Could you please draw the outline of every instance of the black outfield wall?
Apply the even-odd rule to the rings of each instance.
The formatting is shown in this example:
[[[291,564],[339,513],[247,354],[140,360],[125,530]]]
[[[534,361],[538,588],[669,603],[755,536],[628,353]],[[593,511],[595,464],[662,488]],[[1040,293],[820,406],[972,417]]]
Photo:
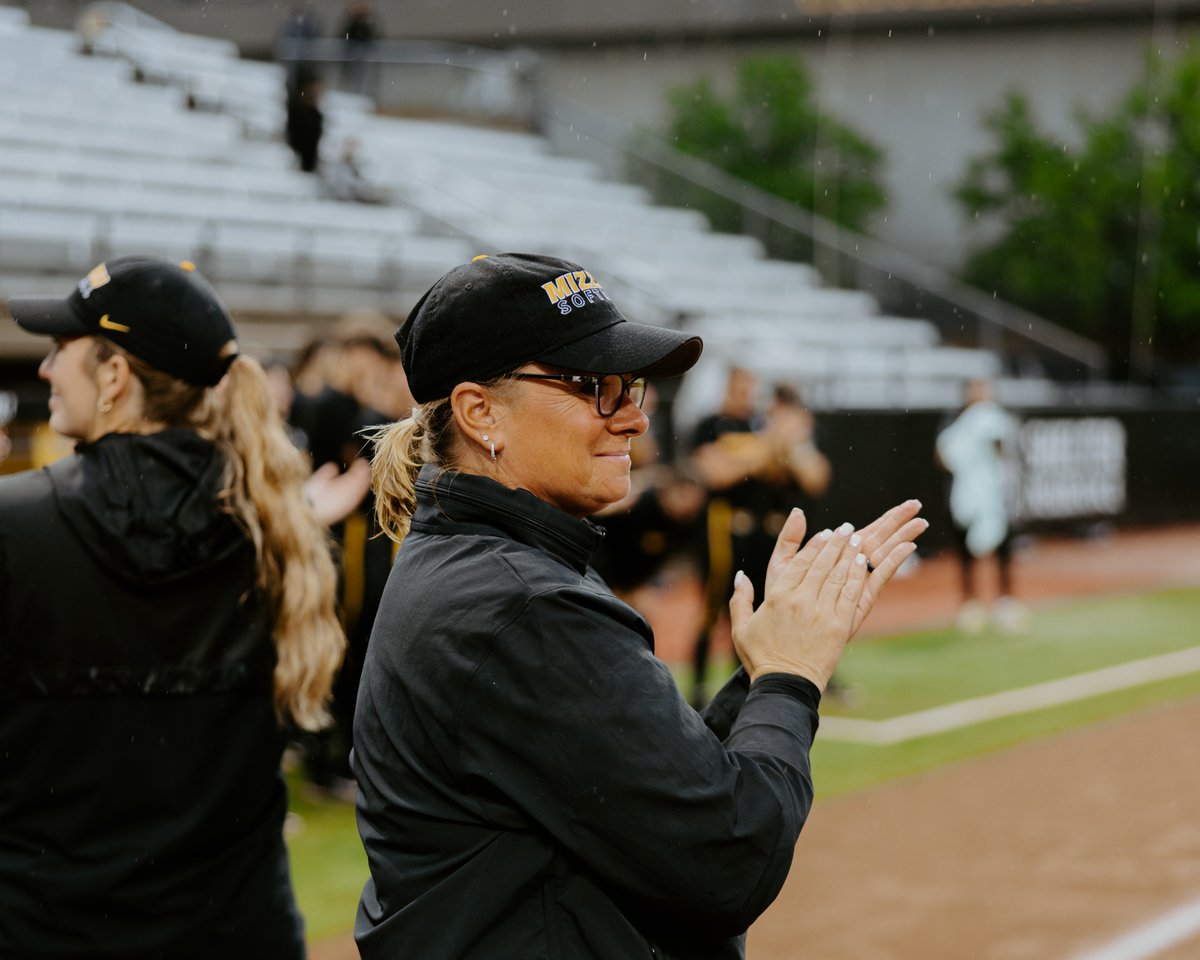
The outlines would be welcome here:
[[[1081,532],[1099,521],[1128,526],[1200,520],[1200,409],[1154,408],[1109,410],[1026,409],[1014,415],[1019,423],[1018,439],[1009,461],[1012,484],[1011,511],[1021,532]],[[816,514],[810,517],[810,530],[847,521],[860,525],[891,505],[909,497],[921,498],[932,527],[922,540],[927,549],[949,544],[948,475],[936,464],[934,449],[937,432],[954,418],[952,412],[852,412],[819,416],[819,444],[832,463],[833,481]]]

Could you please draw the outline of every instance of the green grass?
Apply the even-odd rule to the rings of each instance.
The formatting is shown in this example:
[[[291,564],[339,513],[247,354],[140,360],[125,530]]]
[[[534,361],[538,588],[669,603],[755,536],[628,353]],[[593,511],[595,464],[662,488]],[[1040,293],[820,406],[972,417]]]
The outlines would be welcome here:
[[[813,770],[817,796],[826,798],[876,786],[893,779],[924,772],[949,763],[969,759],[1041,737],[1058,733],[1170,701],[1200,695],[1200,674],[1192,674],[1026,714],[989,721],[942,734],[886,746],[874,746],[823,740],[819,734],[813,752]]]
[[[289,774],[290,811],[297,816],[290,818],[288,842],[293,880],[301,912],[305,919],[307,939],[310,943],[351,931],[360,893],[368,874],[367,861],[358,835],[352,803],[312,798],[305,789],[298,774]]]
[[[836,673],[850,695],[846,701],[830,698],[822,707],[823,714],[882,719],[947,703],[1011,689],[1186,648],[1200,642],[1200,590],[1183,590],[1072,603],[1035,612],[1025,633],[1010,635],[989,631],[971,637],[952,629],[922,632],[850,645]]]
[[[827,696],[821,708],[824,714],[879,719],[1058,678],[1193,646],[1200,642],[1200,589],[1080,601],[1035,611],[1027,632],[1017,636],[987,632],[971,637],[952,630],[926,631],[852,644],[837,673],[849,695],[845,700]],[[818,739],[812,758],[818,796],[828,797],[851,792],[1168,701],[1200,694],[1200,674],[1192,674],[1027,714],[1000,719],[896,745],[870,746]],[[292,806],[303,827],[289,839],[294,881],[311,942],[350,930],[367,869],[350,804],[304,799],[297,779],[291,778]],[[727,664],[709,674],[731,671]]]

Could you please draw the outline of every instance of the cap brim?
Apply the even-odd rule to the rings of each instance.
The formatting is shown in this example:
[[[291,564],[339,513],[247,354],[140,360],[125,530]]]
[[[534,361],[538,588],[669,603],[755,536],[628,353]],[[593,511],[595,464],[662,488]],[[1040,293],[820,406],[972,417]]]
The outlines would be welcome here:
[[[540,361],[584,373],[616,373],[666,377],[682,375],[696,363],[703,349],[702,340],[697,336],[668,328],[625,321],[617,323],[536,358]]]
[[[94,332],[75,311],[67,299],[13,299],[8,302],[8,310],[18,325],[30,333],[42,335],[71,337],[87,335]]]

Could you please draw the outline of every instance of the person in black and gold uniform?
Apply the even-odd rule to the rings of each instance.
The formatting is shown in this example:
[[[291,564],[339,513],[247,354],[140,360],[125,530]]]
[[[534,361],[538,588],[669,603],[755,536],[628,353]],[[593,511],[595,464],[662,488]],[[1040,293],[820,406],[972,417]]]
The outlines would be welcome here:
[[[755,413],[757,378],[750,370],[735,367],[730,370],[721,409],[698,424],[693,437],[692,467],[710,492],[706,521],[705,616],[694,654],[694,704],[701,705],[708,699],[705,684],[712,631],[723,615],[736,570],[742,569],[754,585],[756,598],[763,596],[767,563],[780,531],[792,507],[810,508],[829,486],[830,464],[815,444],[813,415],[803,407],[794,391],[781,385],[775,389],[772,405],[763,417]]]

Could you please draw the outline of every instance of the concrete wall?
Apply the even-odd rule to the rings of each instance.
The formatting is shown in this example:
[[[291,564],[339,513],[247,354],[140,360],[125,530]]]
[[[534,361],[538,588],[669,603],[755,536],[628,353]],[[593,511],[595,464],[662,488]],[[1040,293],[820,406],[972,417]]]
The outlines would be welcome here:
[[[882,239],[938,266],[952,267],[960,263],[968,244],[982,235],[969,228],[949,192],[963,174],[969,157],[986,150],[990,142],[980,123],[984,112],[998,106],[1005,91],[1018,90],[1028,95],[1043,129],[1070,143],[1079,141],[1078,110],[1107,111],[1143,76],[1151,32],[1149,25],[1043,26],[1036,30],[1008,28],[954,32],[835,33],[822,37],[716,45],[611,46],[607,48],[562,50],[547,54],[545,73],[548,88],[635,124],[660,129],[666,124],[666,90],[709,75],[728,90],[738,61],[749,53],[770,52],[795,56],[805,64],[817,84],[821,106],[884,148],[888,207],[873,225],[873,232]]]

